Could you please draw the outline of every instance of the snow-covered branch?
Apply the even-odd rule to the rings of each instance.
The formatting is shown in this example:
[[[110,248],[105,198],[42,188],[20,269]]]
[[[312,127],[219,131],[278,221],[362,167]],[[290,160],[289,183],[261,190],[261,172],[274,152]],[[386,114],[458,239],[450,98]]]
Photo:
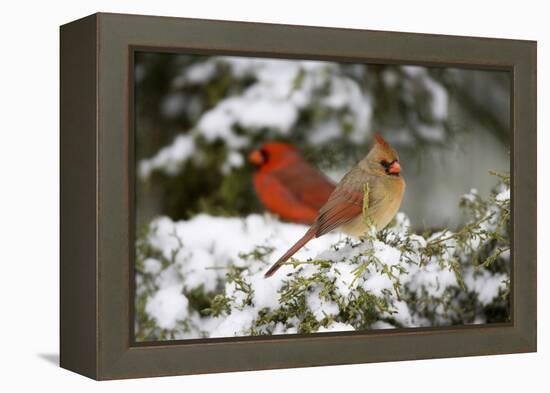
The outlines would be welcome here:
[[[268,215],[250,215],[244,218],[214,217],[202,213],[186,221],[175,222],[165,217],[155,219],[137,243],[136,328],[138,340],[176,339],[271,334],[281,334],[481,323],[507,320],[509,315],[510,251],[510,205],[508,177],[502,176],[503,180],[487,200],[482,200],[474,190],[463,197],[461,205],[468,216],[467,224],[453,231],[445,230],[434,233],[414,234],[406,216],[400,212],[389,228],[359,240],[332,233],[312,241],[271,278],[264,279],[263,274],[269,265],[308,229],[304,226],[281,222]]]

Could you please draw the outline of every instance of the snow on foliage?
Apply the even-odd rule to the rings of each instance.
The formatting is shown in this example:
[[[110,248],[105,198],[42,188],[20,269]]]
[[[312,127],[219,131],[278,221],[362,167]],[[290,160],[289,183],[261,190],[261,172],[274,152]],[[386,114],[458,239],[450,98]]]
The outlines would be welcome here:
[[[263,277],[264,272],[289,246],[307,230],[305,226],[281,222],[269,215],[250,215],[246,217],[216,217],[201,213],[188,220],[175,222],[165,216],[155,219],[137,243],[136,308],[136,335],[138,340],[151,340],[303,333],[480,323],[508,320],[510,284],[509,238],[510,203],[508,177],[501,176],[502,182],[488,200],[482,200],[475,191],[463,196],[461,204],[468,216],[466,224],[454,231],[419,234],[413,233],[409,220],[403,213],[399,213],[390,227],[376,234],[367,234],[362,239],[352,239],[337,233],[328,234],[310,242],[268,280]]]
[[[235,162],[235,155],[241,156],[260,139],[292,138],[302,135],[309,145],[315,146],[332,141],[344,140],[353,145],[364,144],[370,139],[373,122],[373,112],[376,102],[372,92],[373,88],[367,76],[369,72],[366,66],[355,66],[322,61],[288,60],[239,57],[209,57],[204,61],[182,68],[182,72],[171,81],[175,91],[203,85],[217,78],[231,78],[234,88],[229,90],[212,106],[200,111],[190,129],[182,130],[173,142],[148,159],[140,160],[139,173],[144,180],[156,171],[172,176],[178,173],[178,168],[194,157],[199,162],[201,152],[206,146],[222,143],[228,151],[227,155]],[[396,80],[397,74],[393,71],[383,78],[388,87],[397,91],[404,101],[400,107],[404,107],[412,113],[406,117],[415,120],[418,135],[427,141],[441,142],[446,138],[445,124],[448,114],[448,99],[446,90],[441,84],[431,77],[424,67],[401,66],[397,68],[400,83],[391,80],[391,74]],[[169,117],[175,117],[180,112],[193,112],[197,109],[192,96],[187,99],[180,93],[173,93],[163,105],[163,113]],[[414,106],[418,102],[426,103],[426,109],[421,116],[414,114]],[[227,162],[220,165],[220,171],[226,173],[240,166]]]

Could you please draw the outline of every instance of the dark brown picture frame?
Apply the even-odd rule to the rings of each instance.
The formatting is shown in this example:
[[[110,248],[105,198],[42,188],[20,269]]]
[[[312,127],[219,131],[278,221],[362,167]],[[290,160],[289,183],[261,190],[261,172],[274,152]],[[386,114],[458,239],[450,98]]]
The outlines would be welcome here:
[[[61,26],[61,138],[61,218],[60,362],[62,367],[98,380],[184,374],[313,366],[527,352],[536,351],[537,326],[536,301],[536,42],[528,41],[233,22],[99,13]],[[133,52],[142,49],[180,53],[246,55],[390,64],[408,64],[502,70],[512,72],[512,151],[511,164],[512,186],[512,323],[442,328],[420,328],[262,337],[243,337],[148,343],[135,343],[133,337],[134,168],[133,153]]]

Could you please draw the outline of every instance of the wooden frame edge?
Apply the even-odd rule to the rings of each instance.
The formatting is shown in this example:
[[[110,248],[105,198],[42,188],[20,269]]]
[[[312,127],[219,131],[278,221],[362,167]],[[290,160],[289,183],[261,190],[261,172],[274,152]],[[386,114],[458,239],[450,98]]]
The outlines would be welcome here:
[[[95,112],[97,166],[93,174],[98,198],[94,206],[97,220],[92,224],[97,231],[95,261],[97,268],[93,280],[97,302],[93,327],[84,329],[95,333],[94,345],[87,343],[95,362],[95,370],[81,373],[99,379],[107,379],[344,364],[446,357],[528,352],[536,350],[536,237],[514,235],[536,228],[536,43],[532,41],[510,40],[312,27],[109,14],[96,14],[95,75],[97,102],[81,102],[83,113]],[[131,121],[129,117],[129,50],[133,47],[148,47],[171,51],[190,49],[280,57],[297,57],[380,62],[513,70],[513,156],[517,166],[512,161],[513,179],[513,211],[525,203],[527,207],[513,224],[514,239],[513,325],[397,331],[356,334],[331,334],[261,338],[218,339],[201,343],[169,343],[136,346],[129,336],[130,316],[128,294],[130,287],[129,250],[133,238],[128,232],[132,180]],[[67,227],[67,213],[62,207],[62,254],[68,240],[83,241],[83,233],[63,234]],[[390,56],[382,43],[402,42],[406,37],[408,47],[402,54]],[[82,272],[91,266],[80,266],[81,272],[69,271],[66,266],[67,254],[62,259],[62,281],[72,278],[82,279]],[[353,44],[363,40],[375,47],[367,57],[364,48],[354,48]],[[258,38],[250,38],[250,31],[256,28],[266,40],[263,45]],[[62,308],[67,311],[75,309],[67,307],[67,291],[62,289]],[[62,112],[62,141],[68,129]],[[455,49],[444,54],[441,48],[445,42]],[[61,366],[82,372],[68,365],[66,351]],[[71,182],[62,170],[62,186]],[[494,58],[487,54],[487,48],[497,48]],[[62,168],[71,161],[62,153]],[[85,320],[90,323],[90,310],[87,306]],[[330,50],[320,52],[321,42]],[[435,47],[435,55],[425,56]],[[345,43],[336,49],[334,42]],[[71,144],[62,143],[62,151]],[[91,227],[92,221],[85,221],[86,226]],[[268,358],[259,358],[260,351]],[[90,363],[90,359],[75,362]],[[75,341],[62,338],[64,343]],[[220,37],[220,30],[228,34]]]
[[[94,379],[99,377],[98,334],[98,311],[97,292],[98,288],[97,243],[97,91],[97,43],[97,15],[92,15],[60,27],[60,366]]]

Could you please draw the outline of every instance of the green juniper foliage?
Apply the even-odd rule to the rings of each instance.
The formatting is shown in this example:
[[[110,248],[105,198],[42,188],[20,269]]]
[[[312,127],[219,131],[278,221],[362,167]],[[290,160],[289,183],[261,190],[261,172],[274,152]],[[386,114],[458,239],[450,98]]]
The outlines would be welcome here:
[[[510,217],[509,175],[496,174],[499,183],[489,198],[483,199],[473,190],[461,198],[460,206],[467,218],[466,224],[452,231],[447,229],[431,233],[415,234],[405,216],[400,213],[389,227],[377,233],[367,233],[359,240],[346,239],[337,241],[314,259],[292,259],[285,263],[292,268],[284,268],[271,279],[263,279],[263,273],[276,249],[268,243],[259,245],[251,251],[239,253],[236,257],[216,266],[203,266],[197,268],[193,258],[181,256],[192,246],[180,238],[176,230],[160,237],[154,223],[137,241],[136,312],[136,339],[151,340],[240,335],[260,335],[423,326],[437,326],[510,321]],[[173,291],[186,309],[162,308],[162,313],[147,305],[158,304],[166,288],[177,288]],[[211,273],[209,284],[199,283],[190,278],[197,271]],[[170,323],[164,320],[165,314],[178,311],[180,316]]]

